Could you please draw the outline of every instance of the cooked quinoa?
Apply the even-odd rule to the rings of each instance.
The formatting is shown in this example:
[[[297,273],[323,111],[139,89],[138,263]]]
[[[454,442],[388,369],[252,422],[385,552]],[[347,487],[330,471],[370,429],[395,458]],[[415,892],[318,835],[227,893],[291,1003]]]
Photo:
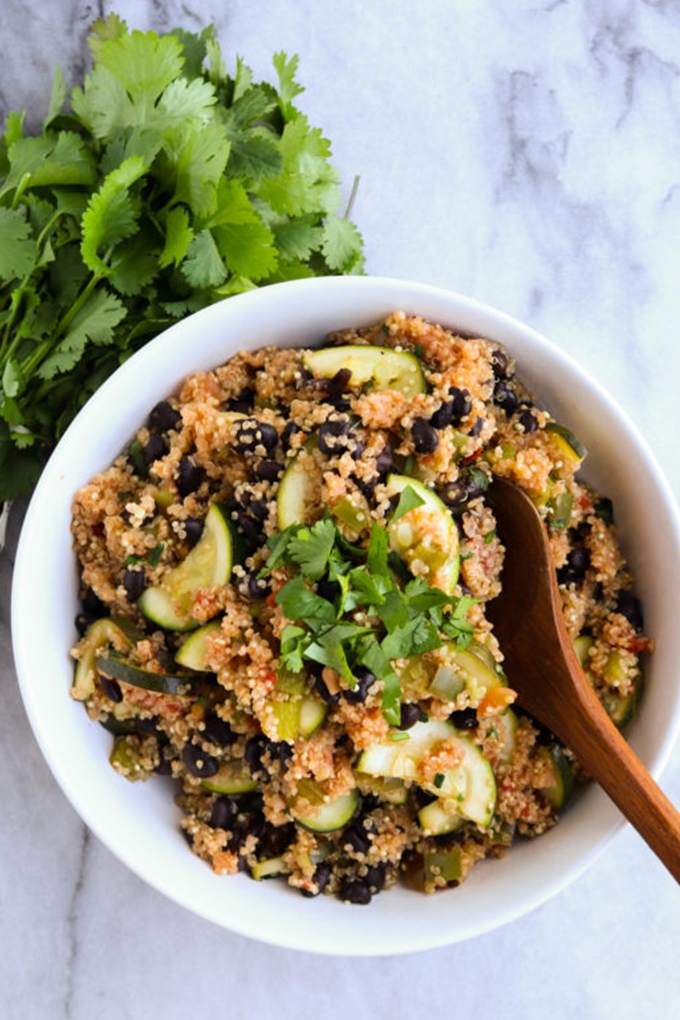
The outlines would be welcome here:
[[[72,533],[82,575],[73,697],[114,736],[110,764],[130,781],[172,776],[186,841],[219,875],[245,871],[257,879],[278,876],[308,897],[324,893],[358,904],[400,881],[426,893],[461,883],[477,860],[501,856],[516,839],[538,836],[554,825],[573,785],[586,779],[570,751],[518,707],[503,673],[503,654],[485,614],[485,603],[500,592],[504,551],[485,494],[495,475],[509,478],[530,493],[548,528],[567,626],[594,689],[618,725],[625,725],[634,712],[642,681],[640,658],[651,642],[643,636],[641,610],[619,547],[610,503],[578,479],[584,451],[576,437],[538,406],[517,377],[511,353],[487,339],[467,336],[398,311],[368,328],[346,329],[325,339],[326,363],[309,350],[268,347],[238,354],[212,371],[196,373],[153,409],[124,453],[74,496]]]

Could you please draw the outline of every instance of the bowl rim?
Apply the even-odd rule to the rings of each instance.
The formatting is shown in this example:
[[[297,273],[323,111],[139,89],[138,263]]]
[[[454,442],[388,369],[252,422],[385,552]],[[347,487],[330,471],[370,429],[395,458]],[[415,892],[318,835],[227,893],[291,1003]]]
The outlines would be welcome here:
[[[82,787],[82,778],[74,775],[53,732],[33,677],[41,655],[29,624],[39,585],[33,565],[35,547],[40,545],[40,530],[49,516],[51,493],[57,491],[62,509],[70,465],[84,436],[98,433],[104,413],[116,402],[126,405],[125,418],[141,423],[141,396],[126,402],[131,382],[152,372],[162,354],[171,354],[174,344],[188,337],[195,346],[191,356],[204,361],[203,344],[191,335],[229,324],[236,330],[254,314],[264,317],[281,309],[291,317],[308,302],[335,301],[337,326],[324,327],[317,337],[356,318],[339,310],[351,302],[376,311],[363,317],[368,323],[399,307],[432,320],[436,316],[425,309],[442,308],[439,320],[448,326],[454,318],[471,323],[460,331],[507,342],[503,337],[519,338],[566,374],[584,381],[595,403],[616,421],[646,467],[648,480],[673,532],[673,555],[680,566],[680,517],[669,485],[644,437],[603,386],[569,355],[531,327],[485,303],[442,288],[389,277],[321,277],[280,283],[225,299],[179,321],[147,343],[125,363],[96,391],[64,434],[45,467],[26,512],[17,548],[12,589],[12,636],[16,668],[22,697],[36,740],[58,784],[81,818],[103,843],[139,877],[188,910],[234,932],[287,948],[338,955],[388,955],[440,947],[490,931],[531,911],[569,885],[597,859],[626,824],[599,790],[587,790],[585,800],[598,802],[599,834],[594,844],[576,860],[563,860],[563,870],[538,888],[524,887],[519,902],[507,902],[487,917],[471,915],[464,932],[449,925],[422,928],[405,937],[397,925],[379,944],[370,926],[368,938],[340,936],[316,901],[304,901],[299,913],[314,910],[314,921],[288,932],[264,922],[262,910],[253,918],[225,913],[221,897],[196,903],[192,898],[194,888],[205,889],[210,883],[193,883],[189,889],[170,888],[167,877],[140,863],[136,848],[108,826],[92,789]],[[680,693],[676,692],[676,705],[664,723],[662,739],[645,751],[647,768],[658,779],[680,734]],[[177,383],[195,369],[185,353],[179,359],[186,367],[175,371]],[[116,425],[117,450],[133,432]],[[530,376],[533,367],[518,357],[520,378]],[[455,895],[473,882],[474,873],[468,880]],[[165,377],[170,378],[172,367],[164,366]],[[222,361],[239,349],[233,345]],[[153,398],[143,400],[147,412]],[[553,832],[568,824],[567,816]],[[111,463],[104,457],[101,469]],[[319,318],[329,314],[320,308]],[[428,905],[421,913],[433,913]],[[183,847],[189,861],[194,857]]]

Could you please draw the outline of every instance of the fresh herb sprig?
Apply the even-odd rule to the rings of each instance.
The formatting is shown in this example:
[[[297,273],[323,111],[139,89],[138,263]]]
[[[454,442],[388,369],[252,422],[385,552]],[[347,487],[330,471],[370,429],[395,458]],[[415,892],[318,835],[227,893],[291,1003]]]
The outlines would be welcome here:
[[[69,92],[61,70],[55,72],[49,109],[37,136],[24,133],[25,113],[9,113],[0,143],[0,501],[30,492],[48,452],[79,408],[109,374],[137,348],[178,319],[217,300],[262,285],[298,277],[362,271],[362,240],[353,222],[337,213],[339,199],[338,174],[329,161],[330,143],[296,106],[298,57],[277,53],[273,59],[278,85],[254,81],[250,69],[238,58],[234,74],[228,74],[212,26],[197,34],[178,29],[163,35],[131,31],[116,14],[94,23],[89,40],[94,65],[82,83]]]
[[[311,526],[294,524],[269,539],[270,554],[261,574],[266,576],[279,567],[288,566],[294,575],[277,591],[276,600],[288,621],[281,634],[281,665],[287,672],[300,673],[306,660],[333,668],[351,690],[358,684],[357,670],[364,666],[383,682],[382,711],[390,725],[399,725],[401,688],[392,661],[412,657],[441,646],[446,638],[466,647],[474,633],[466,615],[475,599],[468,597],[454,597],[428,585],[422,577],[401,581],[405,565],[394,563],[394,555],[389,549],[387,531],[374,524],[366,549],[352,548],[350,556],[338,530],[331,518],[323,518]]]

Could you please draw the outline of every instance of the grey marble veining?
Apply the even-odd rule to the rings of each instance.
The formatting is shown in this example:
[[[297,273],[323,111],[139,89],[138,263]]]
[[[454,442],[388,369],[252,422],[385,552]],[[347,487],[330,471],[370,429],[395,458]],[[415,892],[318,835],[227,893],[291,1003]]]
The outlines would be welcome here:
[[[300,54],[301,106],[330,139],[347,196],[357,173],[361,180],[353,214],[365,237],[369,272],[424,281],[470,294],[529,322],[590,368],[641,428],[676,493],[680,497],[678,382],[680,375],[680,5],[674,0],[424,0],[324,0],[209,0],[205,4],[125,0],[117,4],[2,0],[0,10],[0,114],[26,107],[28,124],[36,126],[46,111],[54,63],[76,82],[87,66],[86,33],[91,20],[113,9],[142,30],[216,23],[227,63],[240,54],[260,78],[272,76],[271,55],[280,49]],[[24,713],[12,663],[9,618],[12,561],[24,507],[13,508],[6,550],[0,556],[0,1017],[7,1020],[140,1020],[154,1014],[171,1020],[216,1011],[227,1016],[398,1018],[459,1014],[511,1019],[635,1020],[680,1015],[680,892],[634,833],[628,829],[585,875],[549,903],[505,928],[462,945],[394,960],[321,960],[245,940],[199,920],[143,884],[87,832],[48,771]],[[662,776],[664,789],[680,804],[680,749]]]

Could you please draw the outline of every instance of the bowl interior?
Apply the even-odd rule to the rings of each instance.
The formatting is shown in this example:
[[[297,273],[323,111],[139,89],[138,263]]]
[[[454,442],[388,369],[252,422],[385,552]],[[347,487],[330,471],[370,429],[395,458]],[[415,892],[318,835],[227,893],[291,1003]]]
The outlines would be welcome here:
[[[680,633],[668,595],[680,573],[680,525],[670,492],[642,438],[604,390],[562,352],[527,327],[485,306],[445,291],[395,280],[347,277],[296,281],[231,298],[177,324],[130,359],[92,398],[65,435],[45,469],[29,507],[22,532],[14,574],[12,620],[15,657],[22,693],[36,738],[62,790],[94,833],[139,876],[180,904],[219,925],[268,942],[309,951],[355,955],[392,954],[450,944],[498,926],[539,905],[585,870],[623,824],[620,815],[598,788],[588,789],[555,829],[539,839],[515,847],[502,861],[482,862],[459,889],[428,898],[400,888],[375,898],[358,925],[355,910],[327,897],[305,900],[281,883],[217,877],[188,850],[178,828],[172,790],[161,780],[134,785],[122,781],[107,764],[111,737],[67,697],[73,671],[67,650],[75,640],[76,568],[69,533],[71,499],[75,490],[112,461],[157,401],[171,393],[188,373],[220,364],[238,350],[266,344],[306,345],[319,343],[330,330],[372,322],[397,309],[505,343],[518,362],[518,373],[555,416],[572,427],[590,450],[585,472],[591,483],[613,499],[624,548],[635,574],[645,610],[646,631],[658,640],[650,661],[643,708],[630,730],[630,741],[646,766],[657,776],[666,761],[680,725]]]

